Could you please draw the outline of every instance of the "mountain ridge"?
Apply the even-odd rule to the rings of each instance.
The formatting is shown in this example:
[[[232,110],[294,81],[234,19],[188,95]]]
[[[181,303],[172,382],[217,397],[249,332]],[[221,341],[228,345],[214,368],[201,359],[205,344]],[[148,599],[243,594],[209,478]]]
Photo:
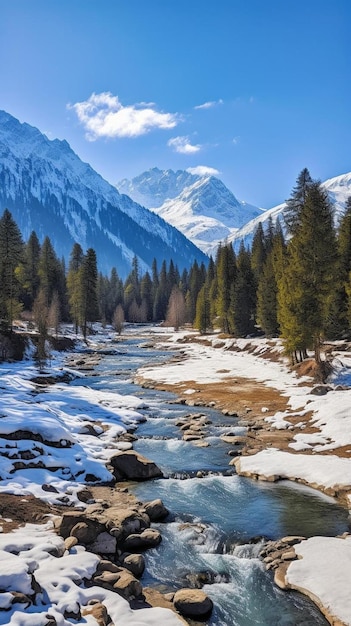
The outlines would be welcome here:
[[[59,254],[67,258],[75,240],[85,249],[92,246],[96,251],[100,269],[107,272],[115,265],[122,276],[128,274],[133,256],[137,255],[141,270],[150,269],[154,257],[159,261],[173,259],[181,268],[188,267],[195,258],[200,262],[206,259],[205,255],[172,226],[146,208],[137,204],[129,197],[122,195],[87,163],[83,162],[65,140],[51,140],[36,128],[18,120],[6,112],[0,110],[0,209],[9,208],[25,239],[35,229],[40,239],[48,234]]]
[[[220,179],[210,174],[200,175],[191,173],[185,170],[161,170],[157,168],[152,168],[130,180],[124,179],[115,185],[119,191],[127,194],[142,203],[177,228],[198,247],[208,254],[215,253],[219,243],[233,235],[243,224],[262,213],[262,209],[239,200],[235,196],[224,184]]]

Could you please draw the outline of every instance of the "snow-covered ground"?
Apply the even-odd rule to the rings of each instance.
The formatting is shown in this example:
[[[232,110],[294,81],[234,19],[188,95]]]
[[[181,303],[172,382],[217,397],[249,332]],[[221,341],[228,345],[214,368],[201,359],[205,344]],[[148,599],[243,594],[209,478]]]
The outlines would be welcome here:
[[[58,384],[41,390],[30,380],[39,373],[31,360],[18,363],[0,364],[0,495],[6,493],[27,497],[32,495],[52,504],[60,504],[63,497],[65,504],[85,506],[77,497],[77,493],[92,476],[100,481],[110,481],[113,477],[106,468],[107,460],[119,450],[131,446],[127,443],[115,441],[118,435],[137,426],[144,417],[139,411],[145,403],[137,397],[92,390],[84,386],[84,375],[81,385]],[[158,624],[177,626],[182,623],[173,611],[159,608],[132,610],[127,601],[117,594],[97,586],[86,587],[84,581],[89,581],[96,569],[98,557],[78,545],[66,551],[63,539],[57,536],[53,529],[53,520],[44,525],[29,524],[10,533],[0,534],[0,625],[23,626],[43,626],[48,624],[48,614],[55,619],[57,626],[68,626],[77,622],[63,616],[66,610],[76,614],[78,606],[85,608],[93,599],[105,604],[113,623],[134,626],[151,626]],[[13,593],[33,595],[33,577],[42,590],[36,593],[36,604],[13,602]],[[57,354],[52,356],[54,365],[47,369],[47,373],[56,375],[65,371],[64,356]],[[78,623],[92,626],[98,623],[92,615],[84,615]],[[98,437],[91,434],[92,427]]]

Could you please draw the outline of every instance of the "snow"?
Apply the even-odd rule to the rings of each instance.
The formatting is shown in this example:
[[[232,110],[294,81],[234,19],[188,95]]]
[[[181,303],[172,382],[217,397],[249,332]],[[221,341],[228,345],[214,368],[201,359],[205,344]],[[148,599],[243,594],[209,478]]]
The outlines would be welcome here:
[[[240,457],[237,462],[241,473],[257,474],[262,477],[276,476],[285,479],[298,479],[322,489],[349,488],[351,481],[351,459],[347,458],[342,458],[332,455],[319,455],[293,454],[284,451],[280,451],[274,448],[270,448],[259,452],[253,455]]]
[[[196,175],[180,170],[176,172],[169,170],[162,171],[154,167],[129,181],[125,179],[116,184],[120,192],[125,193],[160,216],[179,230],[199,248],[207,254],[214,254],[220,242],[230,238],[241,226],[263,211],[247,203],[238,200],[230,190],[217,177],[210,175]]]
[[[146,407],[144,401],[134,396],[93,390],[84,386],[84,374],[81,374],[81,383],[74,386],[59,384],[41,390],[30,380],[38,373],[32,361],[0,365],[0,493],[10,493],[24,497],[32,495],[57,505],[64,496],[67,504],[85,506],[76,495],[85,486],[87,473],[94,474],[101,482],[113,479],[105,464],[112,455],[131,445],[125,442],[116,443],[116,437],[127,430],[133,430],[144,417],[140,410]],[[85,608],[91,600],[99,600],[105,605],[113,622],[130,626],[152,626],[159,623],[168,626],[176,626],[181,622],[172,611],[160,608],[132,610],[127,601],[117,594],[89,583],[100,558],[78,545],[67,552],[63,540],[54,531],[53,520],[43,525],[28,524],[9,533],[0,532],[0,609],[0,625],[23,626],[45,626],[48,613],[54,617],[58,626],[69,626],[73,620],[64,617],[65,610],[76,612],[79,606]],[[13,596],[9,591],[33,595],[32,580],[33,576],[42,590],[36,594],[36,605],[21,603],[12,604]],[[54,374],[65,371],[63,355],[56,354],[54,367],[47,372]],[[87,614],[79,623],[96,626],[97,621]],[[86,423],[93,426],[98,436],[85,434]]]
[[[110,481],[113,477],[106,468],[106,462],[121,449],[125,448],[126,444],[116,442],[116,437],[145,419],[140,411],[146,404],[136,396],[124,396],[110,392],[95,391],[84,386],[84,376],[81,385],[72,386],[60,384],[40,392],[30,380],[38,373],[31,362],[23,363],[0,366],[0,477],[0,493],[31,494],[53,503],[63,495],[73,504],[81,504],[77,499],[77,492],[85,482],[87,473],[102,481]],[[89,424],[93,426],[98,436],[92,436],[86,428]],[[59,492],[42,490],[43,484],[48,484]],[[63,359],[56,354],[57,360]],[[21,435],[14,435],[19,430]],[[26,436],[23,432],[32,433]]]
[[[290,564],[286,576],[286,580],[293,588],[304,591],[308,590],[329,613],[332,617],[342,620],[343,624],[351,625],[351,606],[350,583],[351,561],[351,537],[341,538],[313,537],[293,547],[299,558]]]

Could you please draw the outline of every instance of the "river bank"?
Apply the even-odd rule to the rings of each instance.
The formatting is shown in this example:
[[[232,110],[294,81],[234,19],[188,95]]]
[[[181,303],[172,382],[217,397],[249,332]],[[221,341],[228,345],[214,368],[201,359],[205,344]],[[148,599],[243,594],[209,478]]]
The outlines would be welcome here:
[[[351,395],[349,375],[351,362],[349,347],[341,344],[330,347],[328,356],[333,367],[333,373],[327,385],[317,384],[309,374],[314,366],[308,361],[292,372],[283,356],[280,341],[268,341],[264,339],[236,340],[211,336],[204,339],[193,333],[172,333],[162,344],[180,355],[164,369],[157,365],[138,370],[138,384],[176,391],[182,402],[190,406],[215,406],[228,414],[238,415],[247,429],[243,448],[237,458],[232,459],[238,474],[261,480],[274,482],[285,478],[308,485],[338,499],[345,506],[350,507],[351,479],[351,418],[349,410]],[[351,574],[351,539],[347,534],[337,538],[317,537],[295,542],[276,566],[275,580],[280,587],[296,589],[309,596],[319,607],[332,625],[351,625],[351,604],[347,589]]]

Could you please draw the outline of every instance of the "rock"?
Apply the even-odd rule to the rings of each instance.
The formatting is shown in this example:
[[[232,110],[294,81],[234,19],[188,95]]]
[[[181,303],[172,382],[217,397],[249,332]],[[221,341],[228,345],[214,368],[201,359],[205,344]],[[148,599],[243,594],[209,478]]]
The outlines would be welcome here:
[[[59,493],[57,489],[52,485],[46,483],[42,485],[42,490],[48,492]]]
[[[70,550],[76,545],[78,544],[78,540],[76,537],[70,536],[64,540],[65,548],[65,549],[69,551]]]
[[[327,385],[316,385],[310,392],[310,394],[320,396],[326,395],[327,393],[333,389],[331,386]]]
[[[96,573],[98,575],[106,571],[107,572],[113,572],[111,573],[119,572],[121,568],[114,563],[108,560],[102,559],[98,562]]]
[[[85,522],[81,521],[74,525],[70,532],[70,536],[76,538],[79,542],[84,543],[88,543],[94,540],[96,534],[95,527],[93,530],[93,527]]]
[[[84,609],[82,611],[82,616],[91,616],[95,619],[99,626],[106,626],[111,622],[110,618],[106,608],[103,604],[96,600],[96,603],[92,604]]]
[[[101,514],[100,519],[104,519],[106,527],[110,534],[118,539],[123,538],[133,533],[139,533],[150,526],[150,519],[147,514],[137,510],[129,508],[121,509],[115,506],[109,508]]]
[[[187,431],[183,436],[183,440],[187,442],[196,441],[200,440],[204,435],[203,433],[195,433]]]
[[[29,596],[21,592],[12,591],[11,593],[12,597],[13,595],[12,604],[24,604],[28,605],[24,608],[28,608],[32,603],[32,601]]]
[[[93,501],[93,497],[91,491],[90,491],[87,489],[84,488],[77,492],[77,497],[81,502],[88,503]]]
[[[203,618],[207,617],[211,614],[213,607],[212,601],[203,591],[196,589],[181,589],[175,593],[173,601],[175,608],[183,615],[187,617],[194,617]]]
[[[113,586],[114,590],[116,591],[126,599],[130,600],[131,599],[142,595],[142,585],[130,572],[126,570],[122,570],[118,579]]]
[[[157,477],[162,477],[163,475],[159,467],[152,461],[132,450],[129,450],[113,456],[110,460],[113,470],[113,472],[117,480],[125,479],[134,480],[146,480]]]
[[[112,536],[107,532],[103,532],[98,535],[93,543],[89,546],[89,550],[95,553],[100,554],[115,554],[117,547],[117,543],[116,538]]]
[[[98,584],[103,587],[109,589],[113,588],[114,585],[119,579],[122,568],[118,568],[118,571],[112,572],[108,571],[104,571],[99,574],[94,576],[93,581],[94,579],[94,584]]]
[[[247,443],[246,442],[246,436],[232,435],[228,434],[230,435],[221,435],[220,438],[223,442],[233,445],[238,445]]]
[[[275,570],[274,579],[275,584],[282,589],[287,589],[286,577],[286,573],[289,565],[289,563],[285,563],[281,565]]]
[[[104,529],[103,525],[96,520],[87,518],[83,521],[79,522],[72,527],[70,531],[70,536],[77,538],[79,542],[84,544],[93,542],[98,534]]]
[[[140,550],[144,550],[155,547],[161,542],[162,538],[160,532],[154,529],[145,529],[142,533],[138,534],[130,534],[126,539],[124,543],[124,550],[132,552],[136,552]]]
[[[49,614],[47,614],[46,613],[45,618],[47,621],[45,622],[45,626],[57,626],[57,622],[55,617]]]
[[[72,619],[75,621],[80,621],[81,619],[81,614],[80,607],[78,603],[79,602],[72,602],[72,606],[66,608],[63,613],[63,617],[68,620],[68,619]]]
[[[146,513],[150,519],[151,522],[156,522],[166,518],[169,513],[168,509],[164,505],[161,499],[156,499],[152,501],[145,504],[145,509]]]
[[[144,557],[140,554],[129,554],[124,558],[122,562],[124,567],[130,571],[135,577],[140,578],[144,572],[145,566],[145,562]]]

